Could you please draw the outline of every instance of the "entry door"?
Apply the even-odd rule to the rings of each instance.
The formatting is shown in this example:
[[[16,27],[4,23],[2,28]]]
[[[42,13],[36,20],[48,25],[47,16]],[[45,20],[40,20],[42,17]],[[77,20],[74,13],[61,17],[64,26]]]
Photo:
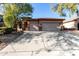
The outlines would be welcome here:
[[[23,30],[26,30],[28,25],[27,22],[24,22],[24,25]]]

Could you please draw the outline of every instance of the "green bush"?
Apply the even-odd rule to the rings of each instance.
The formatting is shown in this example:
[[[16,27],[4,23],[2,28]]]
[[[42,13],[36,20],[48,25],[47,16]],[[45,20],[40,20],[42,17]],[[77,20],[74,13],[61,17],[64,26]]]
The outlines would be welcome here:
[[[14,28],[8,28],[6,29],[5,30],[5,34],[9,34],[12,33],[13,29]]]

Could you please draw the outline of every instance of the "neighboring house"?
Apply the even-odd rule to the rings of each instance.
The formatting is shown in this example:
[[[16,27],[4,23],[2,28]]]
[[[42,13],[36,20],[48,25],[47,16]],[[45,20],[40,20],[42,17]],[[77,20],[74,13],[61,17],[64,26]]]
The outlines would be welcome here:
[[[65,19],[61,19],[53,18],[41,18],[33,19],[29,19],[27,17],[23,18],[23,20],[19,21],[16,22],[17,27],[16,25],[17,31],[21,30],[26,31],[59,31],[60,30],[59,26],[62,24]]]
[[[63,25],[66,30],[69,30],[67,29],[72,30],[79,30],[79,13],[78,13],[76,14],[75,14],[69,19],[63,21]]]
[[[79,18],[77,18],[75,19],[63,22],[63,25],[65,29],[75,30],[79,30]]]

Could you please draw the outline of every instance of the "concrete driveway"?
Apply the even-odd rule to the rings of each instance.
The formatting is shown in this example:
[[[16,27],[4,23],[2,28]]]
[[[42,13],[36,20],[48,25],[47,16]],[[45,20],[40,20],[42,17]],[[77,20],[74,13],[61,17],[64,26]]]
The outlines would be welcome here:
[[[25,33],[16,39],[13,39],[15,40],[2,50],[0,51],[0,55],[3,56],[78,56],[79,54],[79,44],[77,44],[79,41],[78,42],[79,38],[78,36],[74,36],[74,34],[72,34],[69,32],[37,32],[32,31],[28,32],[23,32]]]

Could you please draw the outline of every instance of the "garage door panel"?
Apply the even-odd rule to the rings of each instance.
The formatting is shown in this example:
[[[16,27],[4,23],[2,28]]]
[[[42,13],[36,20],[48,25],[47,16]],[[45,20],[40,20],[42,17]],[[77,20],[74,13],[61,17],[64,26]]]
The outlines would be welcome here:
[[[52,22],[43,22],[42,25],[42,30],[45,31],[56,31],[60,29],[56,28],[59,26],[59,23],[55,22],[56,23]]]

